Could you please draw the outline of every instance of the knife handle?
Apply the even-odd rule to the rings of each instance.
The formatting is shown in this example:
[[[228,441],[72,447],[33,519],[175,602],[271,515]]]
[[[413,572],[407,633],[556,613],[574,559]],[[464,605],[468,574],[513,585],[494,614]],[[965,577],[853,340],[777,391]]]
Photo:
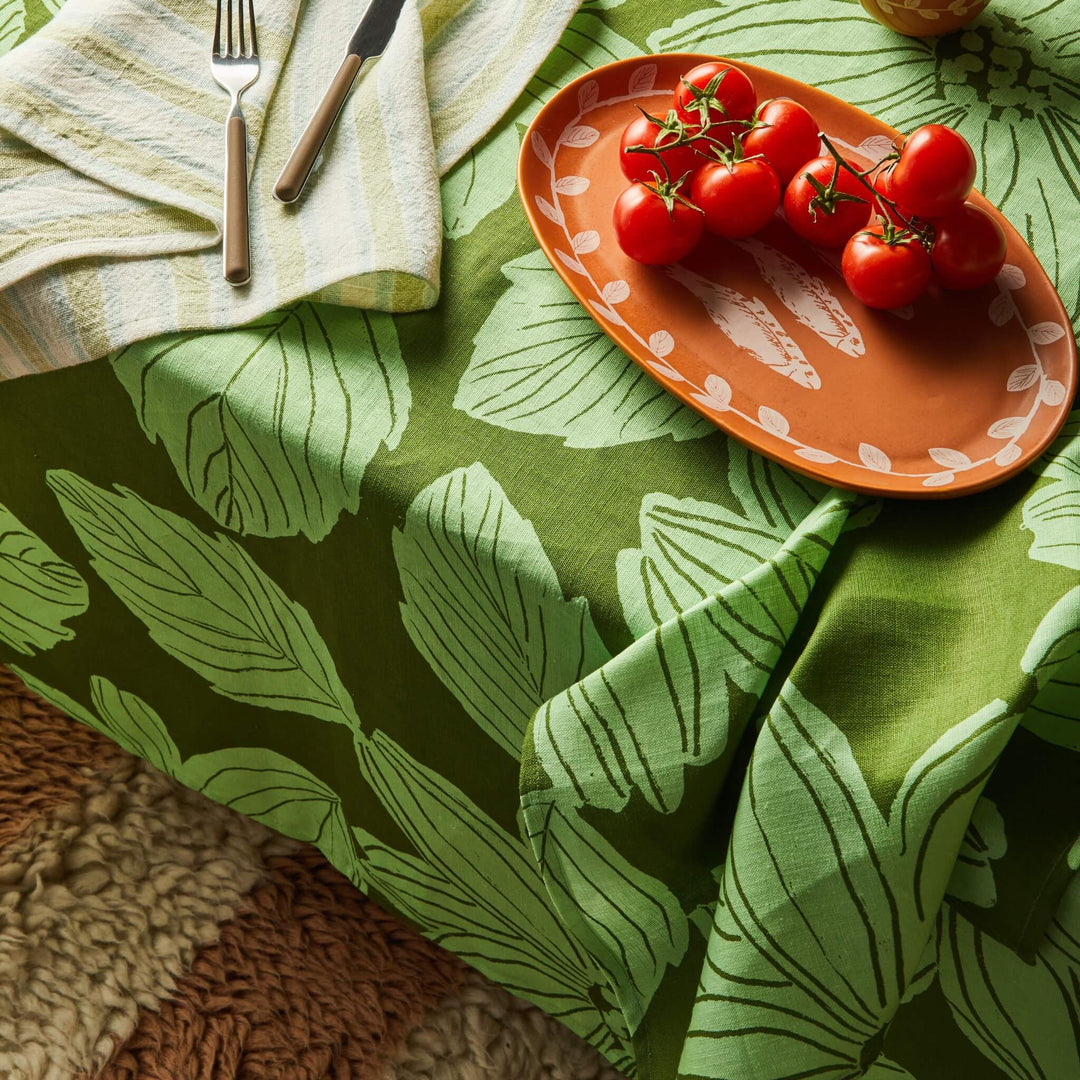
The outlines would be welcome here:
[[[285,203],[295,202],[301,194],[318,156],[343,106],[362,64],[361,57],[351,53],[346,56],[322,100],[293,150],[276,183],[273,195],[279,201]]]

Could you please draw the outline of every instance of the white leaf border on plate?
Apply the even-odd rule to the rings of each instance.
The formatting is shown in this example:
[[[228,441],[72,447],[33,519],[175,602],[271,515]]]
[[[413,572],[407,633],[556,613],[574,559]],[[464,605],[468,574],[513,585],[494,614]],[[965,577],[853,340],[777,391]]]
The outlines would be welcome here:
[[[1066,403],[1063,384],[1046,376],[1038,347],[1058,340],[1067,332],[1058,323],[1046,322],[1027,327],[1011,294],[1028,284],[1021,268],[1006,263],[996,280],[1000,295],[992,302],[989,316],[995,325],[1004,326],[1015,317],[1029,339],[1036,375],[1020,387],[1014,370],[1007,389],[1014,392],[1036,388],[1028,414],[1000,418],[987,431],[993,438],[1007,440],[1003,447],[975,462],[961,452],[940,447],[928,448],[927,457],[942,467],[936,471],[910,473],[895,471],[887,453],[872,444],[860,443],[858,460],[850,460],[807,444],[791,435],[787,418],[769,406],[760,406],[755,416],[732,405],[729,385],[722,379],[724,390],[717,394],[718,385],[709,374],[704,387],[692,382],[665,359],[676,345],[668,330],[656,330],[646,339],[611,307],[630,294],[613,301],[610,290],[615,281],[600,285],[579,257],[599,249],[598,235],[593,229],[571,235],[559,197],[578,195],[588,187],[588,178],[573,174],[558,178],[557,157],[564,147],[575,149],[587,145],[570,137],[583,126],[583,117],[596,109],[635,100],[644,96],[669,96],[671,90],[657,90],[644,76],[650,65],[643,65],[630,74],[630,93],[600,99],[598,80],[590,79],[578,88],[579,113],[566,124],[552,151],[536,131],[531,141],[533,151],[550,174],[551,203],[537,195],[535,201],[544,216],[561,228],[577,260],[556,252],[569,269],[587,279],[597,298],[589,304],[604,319],[625,329],[654,358],[647,361],[649,367],[669,381],[684,383],[689,389],[689,396],[714,417],[728,411],[763,432],[795,447],[794,453],[803,460],[824,464],[838,463],[869,472],[922,481],[923,487],[934,488],[951,485],[957,474],[991,463],[1006,469],[1023,454],[1018,443],[1041,406],[1060,407]],[[833,142],[858,154],[863,150],[833,135]]]

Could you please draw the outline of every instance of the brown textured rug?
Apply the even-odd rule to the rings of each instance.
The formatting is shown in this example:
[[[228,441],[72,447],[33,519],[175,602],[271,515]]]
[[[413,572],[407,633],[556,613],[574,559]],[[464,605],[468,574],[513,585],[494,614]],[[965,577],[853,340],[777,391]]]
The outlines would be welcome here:
[[[45,704],[0,666],[0,1076],[5,1080],[389,1080],[620,1080],[617,1073],[567,1029],[500,989],[361,895],[310,846],[291,841],[205,799]]]

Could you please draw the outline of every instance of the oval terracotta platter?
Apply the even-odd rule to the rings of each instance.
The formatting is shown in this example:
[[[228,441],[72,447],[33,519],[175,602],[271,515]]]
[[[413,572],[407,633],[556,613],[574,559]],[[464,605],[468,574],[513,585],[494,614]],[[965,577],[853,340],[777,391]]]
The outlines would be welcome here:
[[[708,236],[685,261],[670,267],[642,267],[621,254],[611,222],[612,203],[626,184],[618,165],[619,137],[638,106],[664,116],[680,75],[708,57],[689,54],[667,54],[622,61],[597,69],[557,92],[536,117],[522,147],[517,183],[529,220],[549,261],[606,334],[672,394],[757,451],[830,484],[879,495],[946,498],[985,489],[1014,475],[1048,446],[1062,424],[1076,387],[1076,348],[1066,312],[1048,277],[1018,233],[998,214],[1008,238],[1007,263],[995,283],[969,293],[931,289],[908,310],[868,310],[848,291],[839,270],[839,251],[818,250],[796,237],[779,216],[757,236],[733,243]],[[787,95],[807,105],[829,136],[857,163],[868,164],[890,150],[897,133],[878,120],[824,92],[766,70],[739,63],[754,81],[760,99]],[[992,210],[980,195],[971,200]]]

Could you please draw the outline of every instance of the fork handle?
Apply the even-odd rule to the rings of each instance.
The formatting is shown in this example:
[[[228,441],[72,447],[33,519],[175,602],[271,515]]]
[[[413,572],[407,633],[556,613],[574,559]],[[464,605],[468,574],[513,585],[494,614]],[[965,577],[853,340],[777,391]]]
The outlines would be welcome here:
[[[316,160],[343,106],[362,64],[361,58],[351,52],[344,59],[327,91],[292,152],[274,188],[274,196],[279,202],[292,203],[298,199],[314,166]]]
[[[230,284],[236,286],[245,284],[250,278],[246,125],[242,115],[228,118],[226,136],[226,165],[223,246],[224,278]]]

